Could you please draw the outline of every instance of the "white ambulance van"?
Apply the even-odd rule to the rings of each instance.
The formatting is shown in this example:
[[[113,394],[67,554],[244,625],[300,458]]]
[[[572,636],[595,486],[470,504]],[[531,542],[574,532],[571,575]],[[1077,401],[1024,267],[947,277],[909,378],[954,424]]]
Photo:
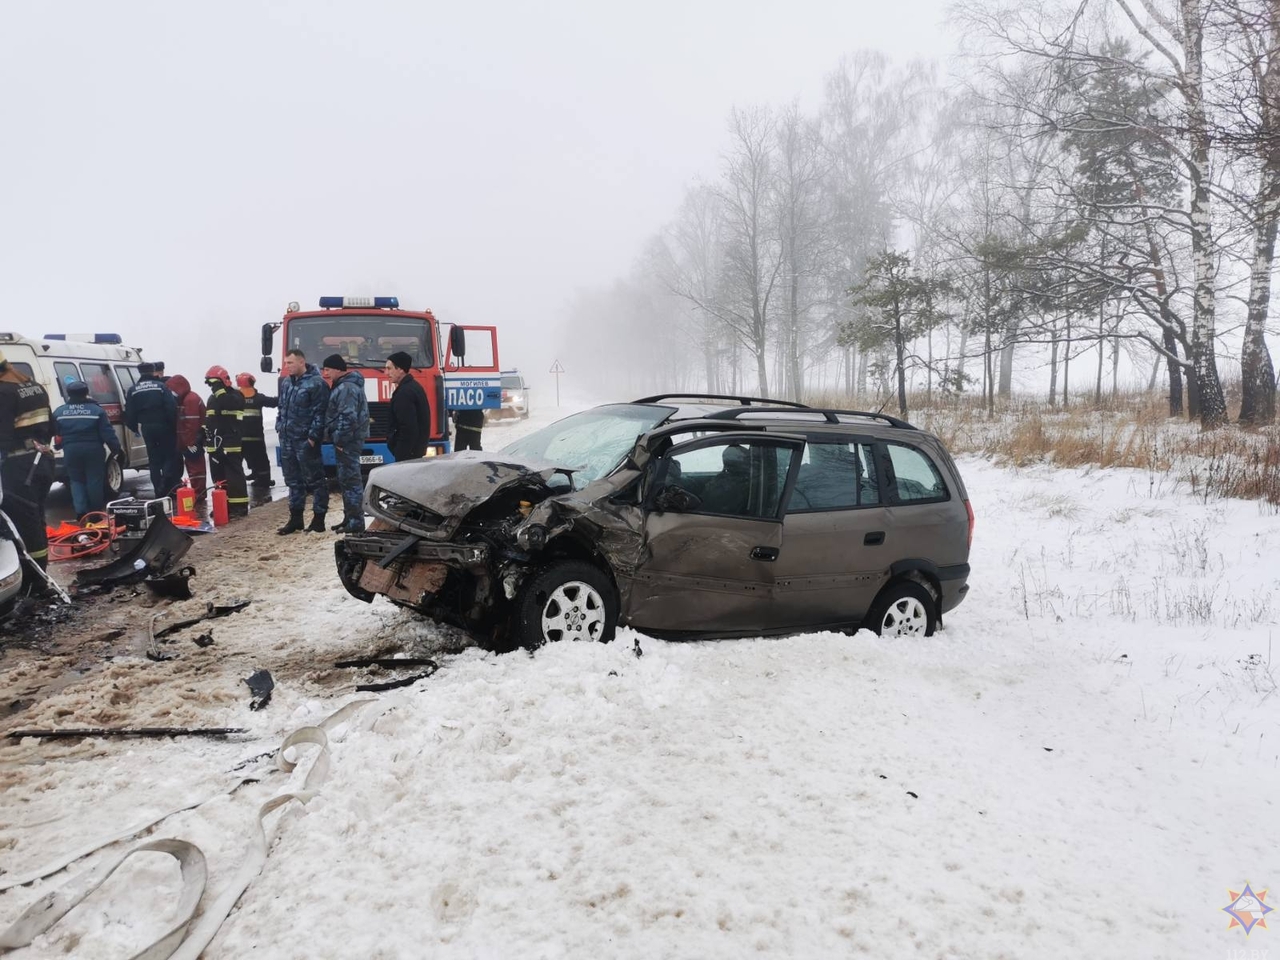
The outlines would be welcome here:
[[[53,410],[66,400],[65,384],[72,380],[83,380],[89,387],[91,396],[104,408],[124,450],[123,463],[112,457],[107,461],[107,500],[118,498],[122,486],[124,469],[144,470],[149,462],[143,440],[127,429],[124,420],[124,399],[128,389],[140,378],[136,367],[142,360],[140,348],[125,347],[119,334],[95,334],[79,335],[47,334],[41,339],[27,338],[19,334],[0,332],[0,351],[14,367],[39,382],[47,391]],[[55,479],[66,482],[61,452],[58,451]]]

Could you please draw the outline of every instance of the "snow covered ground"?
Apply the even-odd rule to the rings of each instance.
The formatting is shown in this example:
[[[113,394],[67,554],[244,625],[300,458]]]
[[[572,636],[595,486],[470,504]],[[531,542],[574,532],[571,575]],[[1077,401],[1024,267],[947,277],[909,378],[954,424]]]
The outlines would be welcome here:
[[[978,519],[969,597],[934,638],[909,643],[835,634],[696,644],[667,644],[623,630],[612,646],[564,644],[498,658],[470,648],[444,655],[438,674],[365,707],[329,747],[330,772],[311,801],[268,816],[271,854],[204,957],[660,957],[825,956],[1022,957],[1225,957],[1242,949],[1280,951],[1280,929],[1228,929],[1229,890],[1280,888],[1274,833],[1280,795],[1280,698],[1272,643],[1280,613],[1280,518],[1249,502],[1201,502],[1136,471],[1006,470],[969,458],[960,462]],[[0,867],[12,878],[160,812],[209,796],[209,802],[166,819],[151,836],[191,839],[209,856],[208,905],[230,884],[262,801],[299,784],[314,747],[293,774],[275,773],[264,759],[231,769],[354,698],[323,682],[319,664],[345,654],[457,650],[435,630],[381,601],[367,607],[341,592],[328,550],[288,537],[294,572],[272,574],[270,601],[214,629],[216,659],[160,664],[123,661],[41,703],[39,719],[69,725],[109,700],[154,722],[158,697],[177,722],[249,727],[241,742],[23,742],[0,751]],[[174,860],[150,853],[132,859],[100,891],[16,957],[120,957],[140,948],[164,930],[180,886]],[[0,929],[35,900],[128,844],[120,844],[35,884],[0,893]],[[255,665],[281,674],[269,708],[250,714],[241,678]],[[287,671],[276,662],[311,656],[317,672]],[[524,431],[524,424],[487,429],[486,443]],[[145,700],[131,684],[144,671],[153,678]],[[247,773],[262,779],[220,794]]]

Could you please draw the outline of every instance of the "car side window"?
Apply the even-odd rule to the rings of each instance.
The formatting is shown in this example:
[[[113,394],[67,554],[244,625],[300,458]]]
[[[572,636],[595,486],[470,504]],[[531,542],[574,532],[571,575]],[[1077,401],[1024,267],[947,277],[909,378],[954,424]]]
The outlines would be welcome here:
[[[86,382],[90,389],[90,394],[94,400],[103,405],[118,405],[122,402],[116,384],[110,373],[110,367],[106,364],[91,363],[85,362],[80,365]]]
[[[137,383],[138,378],[135,370],[129,367],[116,365],[114,368],[122,390],[122,396],[127,395],[129,389]]]
[[[769,443],[754,443],[739,440],[717,443],[667,455],[659,464],[657,489],[676,487],[694,495],[697,502],[683,512],[760,519],[775,519],[778,515],[786,478],[796,452],[793,448]]]
[[[901,444],[890,443],[886,445],[891,473],[888,485],[892,499],[899,503],[926,502],[949,499],[949,493],[940,473],[930,459],[918,449]]]
[[[880,500],[871,445],[846,441],[810,441],[805,449],[788,509],[790,513],[839,510],[878,505]]]
[[[10,364],[12,366],[21,373],[30,379],[34,379],[34,375],[32,367],[27,363],[23,362],[11,361]]]
[[[82,379],[79,369],[74,363],[62,361],[53,363],[58,387],[64,401],[67,397],[66,386],[68,382]]]

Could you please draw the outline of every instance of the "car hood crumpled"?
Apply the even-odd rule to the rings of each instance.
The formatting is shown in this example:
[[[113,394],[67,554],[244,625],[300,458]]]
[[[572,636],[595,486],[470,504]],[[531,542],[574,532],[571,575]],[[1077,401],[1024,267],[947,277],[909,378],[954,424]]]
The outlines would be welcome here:
[[[556,474],[571,475],[575,468],[561,464],[477,451],[465,451],[441,457],[429,458],[378,467],[370,473],[366,494],[367,501],[376,515],[401,527],[442,539],[449,538],[469,512],[509,487],[523,484],[533,489],[544,489]],[[379,491],[401,498],[435,515],[426,521],[407,515],[412,511],[388,510],[383,505],[386,500]]]

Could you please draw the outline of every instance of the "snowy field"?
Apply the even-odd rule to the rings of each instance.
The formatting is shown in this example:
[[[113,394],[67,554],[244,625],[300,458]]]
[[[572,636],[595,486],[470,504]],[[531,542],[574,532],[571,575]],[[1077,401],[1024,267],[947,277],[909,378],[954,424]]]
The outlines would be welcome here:
[[[216,659],[121,663],[42,702],[34,721],[72,725],[112,702],[120,720],[249,727],[240,742],[26,741],[0,750],[0,885],[171,809],[209,798],[146,835],[191,840],[209,859],[204,912],[233,884],[264,800],[299,787],[318,748],[304,745],[291,775],[261,757],[290,732],[360,698],[375,700],[330,732],[327,779],[313,771],[314,798],[266,816],[271,853],[203,955],[208,958],[591,957],[1228,957],[1243,949],[1280,951],[1280,926],[1228,929],[1229,890],[1280,888],[1280,860],[1274,841],[1280,795],[1280,698],[1277,694],[1280,518],[1249,502],[1202,502],[1136,471],[1008,470],[961,459],[977,518],[970,597],[930,640],[885,642],[868,633],[673,645],[622,630],[612,646],[562,645],[501,657],[463,648],[381,600],[369,607],[346,596],[335,579],[330,549],[289,537],[293,571],[245,578],[265,599],[214,630]],[[172,925],[181,886],[176,862],[161,853],[134,856],[93,896],[15,957],[129,957]],[[401,692],[354,696],[279,664],[392,651],[414,656],[445,652],[437,674]],[[0,929],[39,898],[126,849],[130,841],[98,852],[45,879],[0,893]],[[276,697],[263,712],[249,713],[242,678],[257,665],[278,672]],[[528,429],[516,424],[486,430],[487,445]],[[145,699],[129,683],[145,670],[152,679]]]

